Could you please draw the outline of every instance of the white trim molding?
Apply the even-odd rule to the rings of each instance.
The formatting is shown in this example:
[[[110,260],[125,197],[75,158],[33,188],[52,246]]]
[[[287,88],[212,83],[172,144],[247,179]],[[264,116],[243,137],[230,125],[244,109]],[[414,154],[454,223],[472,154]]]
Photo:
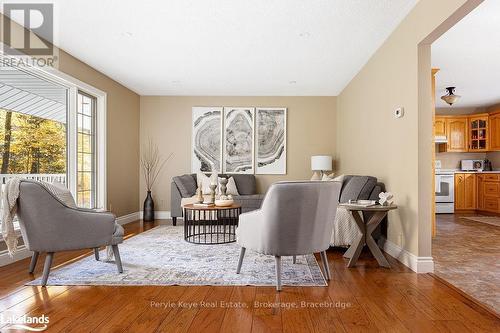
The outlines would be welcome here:
[[[116,222],[121,225],[124,225],[132,222],[137,221],[140,219],[140,215],[139,212],[135,212],[125,215],[121,216],[116,218]]]
[[[404,249],[392,242],[384,238],[380,238],[379,244],[386,253],[393,257],[412,270],[417,273],[434,273],[434,263],[432,257],[419,257],[412,253]]]
[[[155,211],[155,219],[171,219],[171,212],[169,211]],[[139,212],[140,216],[140,219],[143,219],[143,211],[141,211]]]

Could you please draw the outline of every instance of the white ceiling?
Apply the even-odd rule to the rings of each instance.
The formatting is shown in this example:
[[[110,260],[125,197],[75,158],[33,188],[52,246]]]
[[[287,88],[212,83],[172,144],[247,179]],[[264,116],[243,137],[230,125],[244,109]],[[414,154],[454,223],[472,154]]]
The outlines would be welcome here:
[[[142,95],[338,95],[413,7],[418,0],[211,0],[134,1],[130,0],[55,0],[58,26],[56,45]]]
[[[450,107],[439,97],[445,94],[445,86],[456,86],[456,94],[463,97],[452,107],[476,107],[492,105],[500,102],[500,34],[500,0],[486,0],[478,7],[432,44],[432,66],[440,69],[437,75],[436,86],[436,107]]]

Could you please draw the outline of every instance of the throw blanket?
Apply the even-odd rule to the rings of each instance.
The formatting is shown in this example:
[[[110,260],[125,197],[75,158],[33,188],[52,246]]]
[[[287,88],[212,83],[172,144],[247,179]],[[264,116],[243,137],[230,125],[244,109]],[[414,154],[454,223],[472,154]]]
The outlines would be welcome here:
[[[355,221],[350,212],[343,207],[339,206],[337,209],[335,219],[333,231],[332,236],[330,243],[331,246],[336,246],[341,247],[350,246],[354,240],[360,233]]]
[[[2,194],[2,235],[7,247],[8,252],[11,258],[17,249],[18,241],[17,236],[15,232],[13,221],[17,211],[17,200],[19,196],[19,189],[20,179],[16,177],[17,178],[11,178],[7,183]]]

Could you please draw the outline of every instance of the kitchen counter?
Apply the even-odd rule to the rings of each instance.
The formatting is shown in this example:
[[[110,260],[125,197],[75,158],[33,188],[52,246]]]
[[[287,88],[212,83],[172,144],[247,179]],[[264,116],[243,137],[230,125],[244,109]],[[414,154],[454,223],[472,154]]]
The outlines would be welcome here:
[[[464,171],[456,169],[435,169],[435,173],[438,174],[448,174],[461,173],[488,174],[490,173],[495,174],[500,174],[500,170],[486,171]]]

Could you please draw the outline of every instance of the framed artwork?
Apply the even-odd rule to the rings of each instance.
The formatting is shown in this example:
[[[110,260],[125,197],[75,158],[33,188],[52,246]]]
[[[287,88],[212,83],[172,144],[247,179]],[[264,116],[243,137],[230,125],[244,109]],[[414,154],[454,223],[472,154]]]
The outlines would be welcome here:
[[[224,133],[223,156],[223,169],[224,173],[231,173],[254,174],[254,124],[255,108],[241,107],[224,107]]]
[[[286,159],[287,155],[286,144],[286,132],[287,108],[256,108],[256,131],[257,135],[256,150],[256,174],[286,174]]]
[[[191,164],[191,169],[193,173],[200,172],[222,171],[222,107],[192,107],[192,141]]]

